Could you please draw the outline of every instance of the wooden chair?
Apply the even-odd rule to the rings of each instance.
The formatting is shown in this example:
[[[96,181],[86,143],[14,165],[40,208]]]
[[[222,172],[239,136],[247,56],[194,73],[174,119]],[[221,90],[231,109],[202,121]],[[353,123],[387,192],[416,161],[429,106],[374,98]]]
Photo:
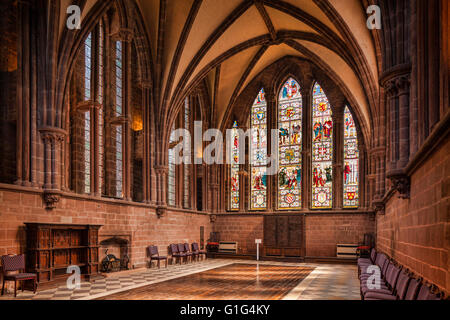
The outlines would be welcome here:
[[[186,263],[188,263],[188,259],[190,256],[192,261],[192,254],[191,252],[187,252],[185,247],[184,244],[180,243],[176,246],[178,246],[178,249],[179,253],[184,254],[186,261]]]
[[[170,244],[170,249],[172,257],[172,264],[174,264],[173,259],[175,259],[175,264],[178,257],[180,264],[182,263],[182,258],[186,257],[187,256],[182,253],[183,252],[179,252],[177,244]]]
[[[24,273],[25,269],[25,255],[17,255],[13,256],[9,255],[10,256],[3,256],[1,257],[3,269],[3,279],[2,290],[1,294],[4,294],[5,281],[14,281],[15,285],[14,290],[14,297],[18,296],[17,295],[17,282],[30,280],[34,280],[34,293],[36,293],[37,285],[37,275],[33,273]],[[16,274],[8,274],[9,272],[13,272],[16,271],[20,272]],[[24,286],[22,283],[22,291],[24,291]]]
[[[198,243],[192,243],[192,252],[198,255],[198,256],[202,256],[201,255],[205,257],[206,260],[207,257],[207,253],[204,251],[199,249],[199,247]]]
[[[167,269],[168,265],[167,258],[166,256],[160,256],[158,251],[158,247],[156,246],[148,246],[148,252],[150,259],[150,267],[151,265],[152,260],[156,260],[158,264],[158,268],[160,268],[160,262],[161,260],[165,260],[165,265]]]
[[[185,252],[191,255],[191,261],[197,260],[198,261],[199,254],[195,252],[191,252],[190,248],[189,243],[184,243]]]

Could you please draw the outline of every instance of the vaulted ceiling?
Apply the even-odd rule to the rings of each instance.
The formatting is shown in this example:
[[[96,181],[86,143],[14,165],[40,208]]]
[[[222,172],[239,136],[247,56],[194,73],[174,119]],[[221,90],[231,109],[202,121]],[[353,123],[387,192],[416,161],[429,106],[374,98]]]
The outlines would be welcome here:
[[[175,108],[189,90],[205,79],[208,84],[210,100],[216,107],[216,125],[220,125],[227,107],[251,80],[272,63],[285,56],[297,56],[310,60],[337,79],[343,87],[349,101],[355,101],[366,127],[370,129],[372,113],[376,110],[378,95],[379,62],[377,60],[377,52],[371,32],[366,26],[365,0],[206,0],[136,0],[147,30],[160,98],[158,102],[160,108]],[[85,9],[91,7],[95,1],[91,0],[86,5]]]

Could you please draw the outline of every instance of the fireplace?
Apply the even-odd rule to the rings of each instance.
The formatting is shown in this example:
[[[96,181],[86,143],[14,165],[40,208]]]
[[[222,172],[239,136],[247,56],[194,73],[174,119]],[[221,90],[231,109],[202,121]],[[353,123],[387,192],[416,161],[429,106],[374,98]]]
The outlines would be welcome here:
[[[128,270],[130,265],[131,241],[131,235],[118,232],[116,233],[104,234],[99,236],[100,240],[100,250],[99,255],[101,262],[100,266],[102,272],[115,272],[123,270]]]

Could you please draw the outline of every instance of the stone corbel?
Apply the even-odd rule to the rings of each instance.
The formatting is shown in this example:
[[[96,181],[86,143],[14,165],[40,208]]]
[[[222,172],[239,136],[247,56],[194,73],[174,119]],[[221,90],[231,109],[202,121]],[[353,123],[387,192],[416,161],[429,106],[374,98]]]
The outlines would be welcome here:
[[[383,201],[381,200],[375,200],[371,202],[374,208],[375,213],[379,215],[384,215],[385,213],[385,205]]]
[[[167,212],[167,207],[165,206],[160,206],[156,208],[156,214],[158,218],[162,218],[162,217],[166,216]]]
[[[128,42],[128,43],[132,41],[134,34],[132,29],[126,28],[121,28],[116,32],[117,33],[111,34],[111,39],[114,41],[121,41]]]
[[[215,223],[217,219],[217,216],[213,214],[214,215],[210,215],[210,221],[211,223]]]
[[[132,123],[131,119],[125,116],[119,116],[117,117],[112,117],[109,119],[108,119],[110,124],[113,125],[117,125],[128,124],[126,123],[130,124]]]
[[[95,101],[89,100],[85,101],[83,101],[77,104],[75,109],[79,112],[86,112],[91,110],[92,109],[99,109],[101,106],[101,104]]]
[[[399,198],[404,199],[409,199],[410,197],[410,177],[407,175],[402,171],[400,172],[391,173],[386,177],[391,180],[393,189],[395,189],[399,194]]]
[[[142,89],[149,89],[151,88],[153,84],[151,80],[149,79],[143,79],[139,81],[139,87]]]
[[[58,203],[59,203],[61,197],[61,193],[56,190],[45,190],[43,194],[43,198],[45,206],[45,207],[47,210],[51,210],[56,208]]]

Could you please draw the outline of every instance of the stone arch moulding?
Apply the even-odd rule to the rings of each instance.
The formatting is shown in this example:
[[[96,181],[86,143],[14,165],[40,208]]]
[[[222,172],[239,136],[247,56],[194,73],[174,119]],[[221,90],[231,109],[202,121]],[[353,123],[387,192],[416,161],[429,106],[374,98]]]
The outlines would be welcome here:
[[[80,30],[70,30],[66,28],[63,29],[59,46],[59,57],[56,78],[64,81],[58,81],[56,86],[56,103],[57,121],[62,127],[64,124],[64,116],[67,111],[65,107],[67,103],[67,91],[69,87],[70,80],[76,58],[79,51],[83,45],[83,41],[100,20],[109,10],[115,6],[118,13],[122,29],[130,32],[126,32],[131,36],[135,46],[138,57],[139,66],[138,68],[141,80],[145,87],[151,90],[153,82],[153,62],[150,53],[151,46],[143,19],[135,0],[128,0],[125,2],[122,0],[107,0],[103,1],[97,1],[83,19]],[[135,19],[133,25],[129,25],[130,10],[137,14]],[[84,1],[80,8],[83,10],[85,3]],[[155,105],[150,102],[150,106]]]

